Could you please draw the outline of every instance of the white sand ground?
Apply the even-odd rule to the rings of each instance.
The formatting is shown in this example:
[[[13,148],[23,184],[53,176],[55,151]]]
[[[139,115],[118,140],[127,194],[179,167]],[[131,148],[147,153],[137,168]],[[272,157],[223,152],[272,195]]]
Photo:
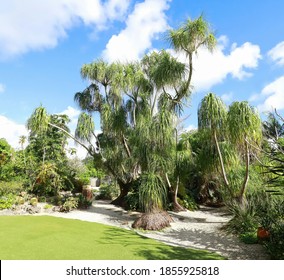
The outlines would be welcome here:
[[[262,246],[258,244],[244,244],[235,236],[229,235],[220,228],[231,218],[224,210],[212,208],[203,207],[199,210],[193,212],[189,211],[177,213],[171,212],[170,213],[174,220],[170,228],[155,232],[135,230],[138,234],[152,238],[174,246],[179,246],[200,249],[204,249],[216,252],[231,260],[253,260],[270,259]],[[93,206],[86,210],[77,210],[66,213],[55,212],[47,214],[35,214],[38,215],[49,215],[92,222],[96,222],[108,225],[118,226],[125,229],[132,230],[131,224],[140,214],[136,212],[129,212],[110,204],[110,201],[94,201]]]

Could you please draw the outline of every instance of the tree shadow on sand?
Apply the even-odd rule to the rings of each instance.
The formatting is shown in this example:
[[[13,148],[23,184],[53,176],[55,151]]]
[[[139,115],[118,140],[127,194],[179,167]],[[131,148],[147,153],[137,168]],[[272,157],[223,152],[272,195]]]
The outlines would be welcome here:
[[[107,228],[104,233],[105,237],[100,240],[100,244],[111,244],[115,245],[119,244],[131,251],[133,254],[148,260],[206,260],[223,259],[225,258],[215,253],[210,252],[203,250],[199,250],[168,245],[154,240],[140,235],[132,231],[126,231],[121,228]]]
[[[264,248],[258,244],[245,244],[240,241],[236,236],[226,234],[226,233],[221,231],[217,232],[205,231],[197,229],[182,229],[178,230],[173,230],[169,231],[164,234],[157,233],[159,236],[159,240],[175,246],[183,244],[187,247],[196,248],[207,250],[214,251],[230,259],[244,259],[256,259],[254,260],[263,259],[269,259],[269,256],[265,252]]]

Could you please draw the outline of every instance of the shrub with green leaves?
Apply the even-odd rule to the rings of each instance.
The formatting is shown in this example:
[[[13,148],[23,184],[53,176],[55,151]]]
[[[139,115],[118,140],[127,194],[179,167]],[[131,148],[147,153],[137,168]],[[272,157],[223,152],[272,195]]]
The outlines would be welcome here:
[[[38,199],[35,197],[34,197],[30,199],[30,204],[33,206],[37,206],[38,202]]]
[[[22,205],[25,203],[25,198],[20,196],[17,196],[15,202],[15,204]]]
[[[119,189],[116,183],[113,183],[109,184],[103,184],[100,186],[99,193],[96,197],[96,199],[111,200],[112,200],[117,197],[119,193]]]
[[[265,243],[265,246],[267,249],[273,260],[274,259],[279,259],[284,260],[284,220],[282,220],[282,221],[278,223],[273,225],[269,230],[270,234],[270,238],[268,242]]]
[[[240,235],[239,237],[242,242],[246,244],[257,244],[258,242],[257,233],[256,231],[252,231],[254,232],[250,232],[241,234]]]
[[[50,209],[54,206],[50,204],[45,204],[44,207],[44,209],[48,210],[46,209]]]
[[[230,212],[233,216],[233,217],[228,223],[226,226],[227,230],[230,232],[238,234],[243,234],[251,232],[256,231],[258,225],[256,211],[256,205],[250,200],[243,200],[245,201],[241,204],[236,201],[231,202],[228,206]]]
[[[130,192],[130,194],[129,192],[125,198],[126,206],[125,205],[126,210],[140,211],[138,210],[140,210],[139,203],[139,196],[138,192]]]
[[[92,205],[92,201],[88,200],[84,195],[81,194],[77,197],[78,201],[78,208],[86,209],[90,207]]]
[[[16,200],[16,196],[15,195],[10,193],[11,194],[7,194],[0,197],[0,210],[6,209],[10,209],[12,207]]]
[[[0,181],[0,196],[12,193],[13,194],[18,195],[22,190],[23,192],[23,187],[22,182],[18,181],[11,181],[7,182],[3,181]]]
[[[186,195],[182,198],[178,198],[178,201],[180,205],[189,210],[193,211],[198,209],[199,208],[197,203],[195,201],[193,197],[189,195]]]
[[[77,209],[78,205],[78,199],[73,197],[68,197],[62,205],[61,204],[60,211],[63,212],[67,212],[71,211],[75,209]]]

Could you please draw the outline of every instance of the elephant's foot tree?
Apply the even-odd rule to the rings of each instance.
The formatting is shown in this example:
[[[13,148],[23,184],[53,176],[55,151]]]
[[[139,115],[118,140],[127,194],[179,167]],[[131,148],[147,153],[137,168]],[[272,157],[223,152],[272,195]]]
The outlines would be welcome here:
[[[248,185],[249,179],[249,172],[251,151],[252,147],[251,142],[255,145],[259,145],[262,139],[261,122],[259,115],[255,109],[246,102],[235,102],[230,106],[228,112],[226,107],[220,98],[211,93],[203,98],[198,111],[198,118],[199,128],[210,131],[217,150],[221,168],[221,172],[224,182],[224,184],[229,191],[232,199],[234,197],[229,180],[227,178],[223,156],[219,145],[220,139],[225,139],[230,142],[239,155],[245,162],[245,175],[239,192],[237,195],[237,199],[241,204],[243,201],[244,195]]]
[[[245,101],[241,102],[233,102],[229,108],[228,115],[228,127],[230,140],[239,152],[241,156],[245,159],[245,174],[244,179],[237,198],[240,203],[242,203],[244,198],[245,192],[247,188],[249,180],[249,176],[250,158],[252,150],[254,145],[259,146],[261,142],[262,138],[262,129],[261,120],[258,112]]]
[[[183,107],[183,103],[190,95],[191,80],[193,71],[193,57],[201,46],[211,51],[216,44],[216,40],[210,29],[209,24],[200,17],[195,20],[187,20],[178,30],[171,30],[168,37],[171,44],[176,52],[183,53],[186,57],[184,63],[180,62],[166,51],[154,52],[144,57],[140,63],[121,64],[117,63],[108,64],[102,61],[98,61],[83,66],[81,70],[82,77],[91,81],[94,86],[76,94],[75,99],[82,110],[90,115],[95,112],[99,112],[101,123],[102,135],[97,140],[100,152],[104,160],[105,166],[118,182],[120,186],[120,195],[114,203],[122,204],[124,198],[134,181],[145,174],[150,174],[153,170],[152,164],[155,163],[155,170],[172,195],[173,204],[178,211],[182,209],[177,200],[179,180],[177,172],[168,171],[171,166],[166,162],[174,162],[173,150],[174,132],[175,127],[173,120],[178,118]],[[159,212],[165,207],[162,203],[154,204],[155,199],[151,195],[143,197],[148,201],[142,202],[149,205],[143,218],[143,227],[150,228],[144,224],[150,223],[154,216],[164,216],[170,220],[164,212]],[[144,179],[139,192],[142,196],[141,190],[149,185],[148,180]],[[161,223],[156,229],[165,227],[167,223]],[[91,131],[86,137],[82,136],[90,142]],[[153,184],[158,188],[159,184]],[[159,196],[161,192],[155,192]],[[135,225],[139,225],[138,221]]]
[[[170,223],[173,221],[169,214],[164,210],[166,205],[167,199],[167,190],[161,177],[155,172],[150,172],[142,175],[142,181],[141,186],[139,190],[139,196],[140,204],[144,213],[133,223],[132,228],[140,228],[146,230],[158,230],[170,226]]]
[[[230,193],[230,188],[226,173],[225,166],[219,143],[219,139],[224,139],[225,135],[227,116],[227,110],[226,106],[220,98],[212,93],[208,93],[202,100],[199,107],[198,112],[198,126],[200,130],[207,130],[211,135],[211,137],[216,148],[219,160],[224,184]]]

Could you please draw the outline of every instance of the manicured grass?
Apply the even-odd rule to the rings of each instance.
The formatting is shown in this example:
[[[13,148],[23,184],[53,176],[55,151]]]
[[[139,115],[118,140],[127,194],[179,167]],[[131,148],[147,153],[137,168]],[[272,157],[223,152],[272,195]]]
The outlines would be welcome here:
[[[149,260],[188,259],[224,259],[219,255],[206,251],[181,248],[169,246],[151,239],[140,236],[134,232],[125,230],[115,227],[94,223],[68,219],[45,216],[0,216],[0,259],[5,260],[11,260],[15,259],[24,260],[122,260]]]

